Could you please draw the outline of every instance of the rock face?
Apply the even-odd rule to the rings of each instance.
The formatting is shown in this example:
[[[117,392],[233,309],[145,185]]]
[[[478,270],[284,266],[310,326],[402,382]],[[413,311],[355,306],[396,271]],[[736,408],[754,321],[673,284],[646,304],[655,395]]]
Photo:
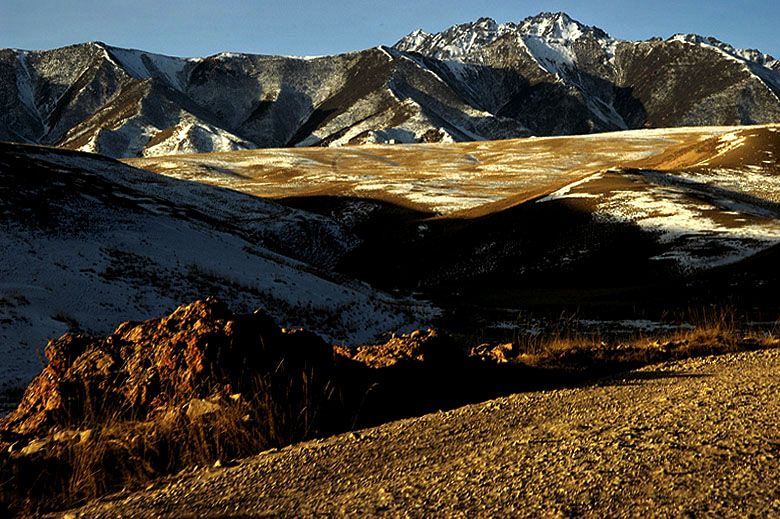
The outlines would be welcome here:
[[[305,58],[224,53],[204,58],[175,58],[93,42],[47,51],[0,50],[0,140],[47,144],[123,157],[234,150],[259,147],[337,145],[371,142],[434,142],[580,133],[644,127],[760,123],[780,120],[780,62],[758,51],[737,49],[713,39],[687,34],[641,42],[615,40],[599,28],[586,26],[561,13],[543,13],[516,23],[499,24],[487,17],[434,34],[415,31],[394,44],[341,55]]]
[[[126,322],[106,338],[89,338],[68,334],[49,343],[45,351],[50,363],[29,386],[18,409],[1,420],[0,427],[20,433],[39,436],[59,427],[104,422],[109,419],[149,420],[178,406],[186,406],[187,415],[199,415],[209,412],[207,398],[211,401],[257,390],[259,380],[271,373],[294,378],[316,373],[315,378],[324,382],[330,377],[334,364],[333,349],[311,332],[280,330],[262,310],[246,315],[234,315],[225,305],[213,298],[180,307],[168,317],[139,323]]]

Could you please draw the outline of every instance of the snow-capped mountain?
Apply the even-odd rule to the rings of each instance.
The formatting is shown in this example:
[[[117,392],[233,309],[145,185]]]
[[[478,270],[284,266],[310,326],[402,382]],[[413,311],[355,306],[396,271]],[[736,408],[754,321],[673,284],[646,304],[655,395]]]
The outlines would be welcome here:
[[[497,117],[467,103],[420,62],[385,46],[343,55],[312,58],[226,54],[194,59],[171,58],[133,50],[119,49],[95,42],[47,51],[36,52],[7,49],[0,51],[0,140],[53,145],[119,157],[304,145],[335,145],[353,142],[472,140],[529,134],[519,123]]]
[[[408,52],[415,52],[439,59],[448,59],[464,57],[492,43],[505,35],[514,35],[526,40],[535,39],[544,40],[547,45],[551,43],[570,44],[584,36],[606,40],[611,40],[601,29],[586,26],[572,19],[564,13],[543,13],[534,17],[530,17],[518,24],[511,22],[500,24],[490,18],[481,18],[475,22],[453,26],[440,33],[430,34],[417,30],[404,37],[393,46],[397,49]]]
[[[473,102],[482,104],[492,113],[519,121],[534,133],[543,135],[651,127],[693,126],[717,124],[747,124],[780,120],[780,62],[756,50],[739,50],[717,40],[694,35],[676,35],[666,40],[654,39],[636,42],[615,39],[599,28],[586,26],[561,13],[543,13],[516,24],[497,24],[491,19],[482,19],[475,23],[454,26],[441,33],[429,35],[417,31],[399,41],[394,47],[409,53],[419,53],[442,59],[447,69],[458,70],[469,86]]]
[[[224,53],[204,58],[175,58],[93,42],[48,51],[0,50],[0,140],[53,145],[119,157],[128,157],[288,146],[326,146],[372,142],[438,142],[584,133],[630,128],[762,123],[780,121],[780,62],[756,50],[740,50],[713,39],[688,34],[640,42],[615,40],[602,30],[576,21],[563,13],[543,13],[516,23],[499,24],[488,18],[455,26],[435,35],[416,30],[391,47],[382,46],[347,54],[309,58]]]

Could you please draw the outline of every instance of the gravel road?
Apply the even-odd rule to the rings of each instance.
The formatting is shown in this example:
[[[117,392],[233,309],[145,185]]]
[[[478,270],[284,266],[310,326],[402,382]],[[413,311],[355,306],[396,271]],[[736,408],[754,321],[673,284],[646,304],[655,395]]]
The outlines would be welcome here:
[[[780,517],[780,349],[687,360],[652,366],[586,387],[522,394],[267,452],[228,467],[200,469],[166,479],[139,493],[122,494],[55,517],[140,518],[381,517],[671,517]]]

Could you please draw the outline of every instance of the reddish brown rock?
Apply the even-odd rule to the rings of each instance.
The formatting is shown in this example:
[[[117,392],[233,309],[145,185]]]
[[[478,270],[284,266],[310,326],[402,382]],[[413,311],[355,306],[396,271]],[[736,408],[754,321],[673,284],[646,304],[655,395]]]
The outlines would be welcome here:
[[[416,330],[410,334],[394,336],[385,344],[377,345],[366,345],[354,348],[335,347],[336,353],[370,368],[383,368],[411,362],[425,363],[430,367],[443,364],[458,359],[462,356],[449,337],[433,329],[426,331]]]
[[[219,301],[209,298],[179,307],[169,317],[121,324],[113,334],[99,339],[67,334],[47,345],[48,366],[28,387],[18,408],[0,421],[0,448],[11,440],[13,433],[38,438],[63,430],[81,430],[123,420],[170,422],[206,419],[234,403],[265,428],[285,428],[295,432],[278,436],[302,438],[314,431],[314,419],[319,430],[340,430],[364,416],[374,422],[403,415],[409,402],[417,407],[433,408],[443,394],[450,395],[454,381],[462,386],[464,354],[448,336],[433,329],[392,337],[385,343],[354,348],[332,347],[310,331],[279,329],[262,309],[251,314],[235,314]]]
[[[518,357],[519,351],[516,345],[512,343],[505,343],[493,346],[488,344],[483,344],[473,347],[469,356],[493,363],[507,363]]]
[[[50,363],[27,389],[18,408],[0,421],[0,429],[34,435],[46,434],[53,429],[104,421],[108,418],[147,419],[174,406],[181,406],[195,399],[222,397],[255,390],[263,377],[289,378],[284,387],[295,387],[295,379],[303,377],[311,384],[312,372],[322,373],[318,380],[325,380],[333,367],[333,349],[314,334],[300,330],[283,333],[262,310],[246,315],[233,314],[225,305],[213,298],[180,307],[168,317],[137,323],[125,322],[110,336],[103,338],[89,338],[67,334],[49,343],[45,350]]]

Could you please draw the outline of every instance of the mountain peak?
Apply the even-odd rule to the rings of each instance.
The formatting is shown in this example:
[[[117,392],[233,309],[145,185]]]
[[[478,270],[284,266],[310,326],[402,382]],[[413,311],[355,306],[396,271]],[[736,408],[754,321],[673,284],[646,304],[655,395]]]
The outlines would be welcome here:
[[[518,26],[518,30],[525,35],[564,40],[570,41],[574,41],[583,35],[589,34],[598,38],[608,38],[608,35],[602,30],[596,27],[584,25],[563,12],[549,13],[551,12],[544,12],[535,16],[526,18]]]
[[[442,59],[452,58],[461,56],[491,43],[504,34],[517,28],[513,23],[499,24],[490,17],[481,17],[476,21],[452,26],[442,32],[431,34],[426,33],[421,30],[414,31],[397,42],[393,47],[398,50],[409,52],[418,52]]]
[[[483,17],[475,21],[453,26],[439,33],[429,34],[419,30],[409,34],[394,45],[397,50],[422,53],[440,59],[458,58],[487,45],[508,33],[514,33],[523,38],[536,38],[566,42],[573,42],[585,34],[600,39],[609,39],[608,35],[601,29],[583,24],[573,19],[564,12],[543,12],[538,15],[526,18],[518,24],[510,22],[499,24],[491,18]]]
[[[498,26],[497,22],[493,19],[488,17],[480,17],[474,24],[474,25],[485,28],[491,30],[496,30]]]

